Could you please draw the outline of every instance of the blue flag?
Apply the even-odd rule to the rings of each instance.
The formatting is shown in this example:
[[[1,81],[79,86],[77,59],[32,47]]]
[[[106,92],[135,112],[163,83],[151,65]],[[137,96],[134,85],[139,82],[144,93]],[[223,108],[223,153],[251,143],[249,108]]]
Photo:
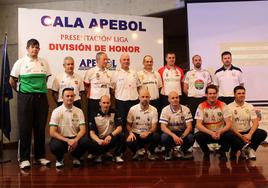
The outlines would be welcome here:
[[[7,34],[5,37],[4,45],[3,43],[2,60],[1,79],[1,83],[0,87],[1,91],[0,95],[1,103],[0,101],[1,106],[0,111],[1,117],[1,121],[0,128],[1,128],[4,135],[10,140],[11,125],[10,118],[10,111],[9,100],[13,98],[12,88],[11,87],[9,83],[10,68],[9,63],[7,49]]]

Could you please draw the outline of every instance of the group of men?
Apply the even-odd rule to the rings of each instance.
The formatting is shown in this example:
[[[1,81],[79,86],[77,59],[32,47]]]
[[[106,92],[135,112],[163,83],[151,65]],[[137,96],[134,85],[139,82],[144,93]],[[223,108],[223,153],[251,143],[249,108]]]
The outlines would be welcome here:
[[[166,65],[157,71],[153,70],[153,57],[147,54],[143,59],[143,70],[136,72],[130,69],[130,54],[122,54],[120,58],[120,68],[112,72],[107,69],[108,55],[102,51],[96,54],[96,67],[89,69],[85,74],[84,79],[74,72],[74,59],[68,56],[63,60],[64,73],[56,76],[51,89],[54,98],[58,106],[52,113],[49,124],[51,140],[49,144],[52,153],[56,158],[56,167],[64,167],[64,154],[69,151],[73,158],[73,166],[80,166],[82,157],[86,151],[94,155],[96,162],[101,162],[104,156],[111,157],[117,162],[123,162],[123,155],[127,146],[133,153],[132,160],[139,160],[147,151],[148,160],[156,160],[155,150],[158,145],[165,146],[165,160],[170,160],[176,157],[185,159],[192,158],[192,154],[188,152],[196,140],[204,154],[204,159],[209,159],[209,149],[207,144],[217,141],[221,146],[219,151],[221,159],[227,159],[226,154],[230,150],[230,159],[235,159],[239,150],[244,156],[255,160],[254,152],[267,135],[265,131],[258,128],[258,120],[253,106],[245,102],[245,93],[244,82],[241,70],[231,64],[232,58],[230,52],[222,52],[223,67],[215,72],[214,86],[210,73],[202,68],[202,60],[200,55],[193,56],[192,60],[194,68],[185,74],[181,68],[175,65],[176,57],[174,53],[167,53],[165,57]],[[30,160],[32,129],[34,137],[34,154],[35,162],[42,165],[47,165],[52,163],[45,158],[45,128],[48,110],[47,91],[47,79],[50,75],[49,65],[46,61],[38,56],[40,48],[37,39],[30,39],[27,43],[28,54],[15,63],[10,74],[10,84],[18,93],[18,107],[19,141],[18,156],[20,169],[30,168]],[[81,95],[85,89],[88,100],[88,128],[87,130],[84,114],[81,109]],[[183,91],[188,97],[188,106],[180,105],[180,96]],[[111,99],[114,95],[115,101],[115,110],[113,109]],[[199,130],[196,134],[194,128]],[[218,90],[220,97],[218,101]]]

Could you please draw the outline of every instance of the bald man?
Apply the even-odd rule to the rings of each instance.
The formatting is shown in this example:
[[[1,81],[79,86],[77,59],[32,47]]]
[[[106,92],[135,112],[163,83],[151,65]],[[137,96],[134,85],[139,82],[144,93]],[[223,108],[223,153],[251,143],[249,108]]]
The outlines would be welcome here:
[[[102,158],[105,153],[112,149],[115,149],[114,155],[115,153],[114,161],[118,163],[121,163],[125,161],[121,158],[121,157],[123,153],[123,142],[124,142],[123,138],[121,134],[122,130],[122,123],[121,118],[116,111],[110,108],[111,104],[110,97],[106,95],[100,98],[100,102],[99,103],[100,107],[99,111],[95,114],[93,116],[93,120],[89,122],[89,124],[90,136],[92,140],[91,144],[93,152],[97,157],[94,161],[99,163],[102,162]]]
[[[189,108],[185,106],[180,104],[179,95],[176,91],[171,91],[168,96],[168,100],[170,104],[168,106],[164,107],[161,113],[159,122],[161,125],[161,129],[163,133],[161,137],[162,144],[165,146],[166,150],[165,160],[171,160],[173,157],[173,148],[176,146],[180,146],[179,150],[175,154],[176,157],[182,159],[189,159],[193,158],[192,154],[187,154],[186,152],[189,148],[193,146],[194,142],[194,135],[191,133],[192,129],[192,123],[193,119]]]
[[[132,158],[134,160],[140,160],[141,158],[139,154],[138,150],[145,147],[146,144],[148,144],[148,150],[147,152],[149,160],[156,160],[157,158],[154,153],[154,150],[157,144],[159,139],[159,135],[156,131],[158,119],[157,109],[149,104],[150,100],[150,94],[147,88],[141,88],[139,92],[139,104],[131,107],[128,114],[127,119],[127,129],[129,134],[127,138],[127,144],[133,153],[134,154]]]
[[[125,127],[126,123],[126,120],[129,109],[134,105],[138,103],[138,89],[141,85],[141,84],[138,78],[136,71],[132,70],[129,68],[130,64],[130,58],[129,54],[125,53],[121,55],[120,59],[120,63],[121,67],[115,71],[114,75],[113,73],[111,84],[115,95],[116,103],[116,108],[121,115],[122,119],[123,126]]]

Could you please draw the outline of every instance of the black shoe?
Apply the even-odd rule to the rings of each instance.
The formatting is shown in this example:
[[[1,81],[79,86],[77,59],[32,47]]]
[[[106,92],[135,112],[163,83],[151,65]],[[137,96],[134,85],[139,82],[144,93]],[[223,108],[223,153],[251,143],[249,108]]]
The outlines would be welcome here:
[[[210,153],[208,152],[206,153],[204,153],[203,158],[204,161],[209,161],[210,159]]]
[[[230,160],[233,161],[237,159],[236,152],[231,151],[230,154]]]
[[[221,150],[219,150],[220,158],[219,156],[220,160],[225,161],[227,161],[228,160],[226,155],[225,151]]]

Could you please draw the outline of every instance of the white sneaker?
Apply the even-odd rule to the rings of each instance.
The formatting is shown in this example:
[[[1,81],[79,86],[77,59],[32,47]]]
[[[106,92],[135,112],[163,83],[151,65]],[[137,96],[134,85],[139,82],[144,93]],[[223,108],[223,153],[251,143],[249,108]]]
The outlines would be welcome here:
[[[115,158],[115,162],[118,163],[123,163],[125,161],[120,157],[122,156],[116,156]]]
[[[63,160],[61,161],[56,161],[56,168],[60,168],[64,166],[64,164]]]
[[[97,163],[101,163],[102,161],[102,155],[100,155],[96,157],[94,161]]]
[[[19,166],[21,170],[22,169],[29,169],[31,166],[30,162],[27,160],[20,162]]]
[[[88,154],[87,158],[90,160],[94,159],[96,156],[93,154]]]
[[[40,158],[42,159],[38,159],[36,162],[36,164],[43,165],[43,166],[47,166],[47,165],[51,164],[51,161],[48,160],[44,158]]]
[[[143,155],[145,154],[145,150],[146,149],[142,148],[137,150],[137,154],[142,156]]]
[[[251,160],[256,160],[256,158],[255,151],[251,148],[249,148],[248,153],[248,158]]]
[[[73,159],[73,161],[72,162],[74,167],[78,167],[82,164],[81,163],[78,159]]]

